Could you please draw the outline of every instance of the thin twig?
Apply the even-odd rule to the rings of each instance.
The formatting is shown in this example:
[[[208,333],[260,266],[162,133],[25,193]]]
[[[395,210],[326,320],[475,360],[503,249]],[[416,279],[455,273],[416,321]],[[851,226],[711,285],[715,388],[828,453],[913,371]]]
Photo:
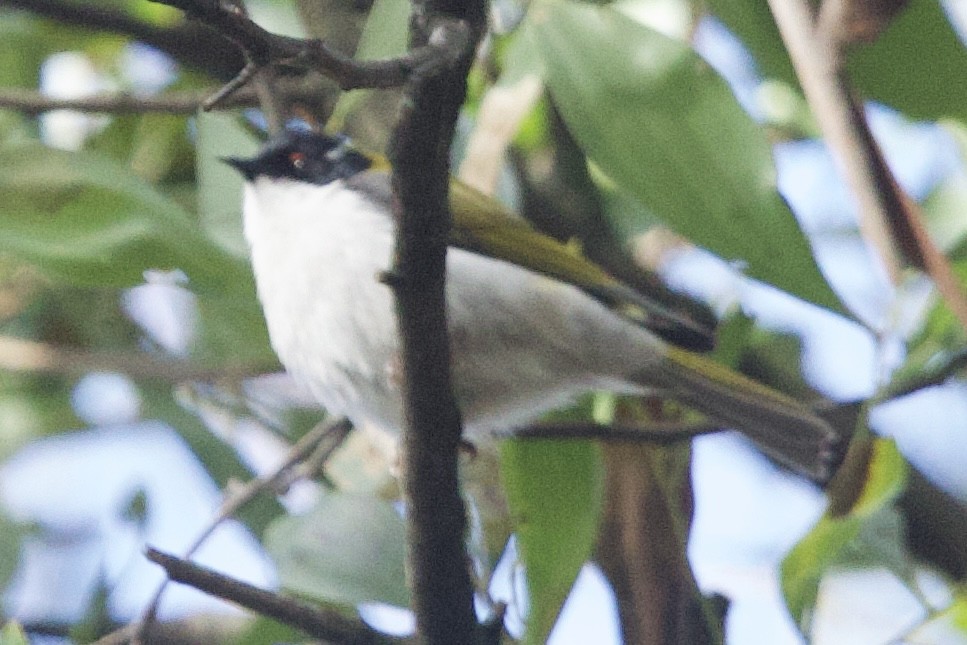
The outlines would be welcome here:
[[[909,379],[905,379],[893,384],[877,398],[883,401],[898,398],[912,394],[924,389],[942,384],[955,375],[967,369],[967,349],[959,349],[937,365],[931,365],[926,369]]]
[[[61,99],[48,96],[36,90],[13,88],[0,88],[0,108],[12,109],[31,115],[62,109],[93,113],[126,114],[160,113],[175,114],[192,114],[205,107],[204,102],[218,90],[184,91],[173,91],[154,96],[139,96],[131,94],[121,94],[103,95],[72,99]],[[272,86],[279,95],[290,100],[318,102],[323,86],[319,83],[295,83],[280,79]],[[259,103],[256,89],[249,87],[234,90],[231,96],[220,102],[219,106],[224,108],[257,107]]]
[[[823,38],[816,29],[812,8],[805,0],[769,0],[770,7],[807,99],[831,150],[840,163],[841,168],[857,199],[860,213],[860,230],[883,263],[894,283],[898,282],[901,269],[901,257],[887,226],[889,204],[884,201],[885,194],[877,189],[875,177],[876,165],[869,155],[860,133],[864,122],[862,112],[854,106],[850,87],[845,83],[840,64],[840,52],[836,44]]]
[[[208,594],[234,603],[260,614],[301,629],[313,637],[337,643],[351,643],[361,645],[377,645],[402,644],[410,641],[381,633],[373,629],[357,618],[351,618],[341,611],[322,607],[267,591],[209,569],[148,547],[146,554],[148,559],[163,567],[171,580],[185,584]]]
[[[206,25],[238,46],[248,57],[256,69],[272,64],[283,63],[288,66],[318,71],[334,81],[343,89],[399,87],[406,82],[414,71],[437,60],[441,54],[440,48],[434,44],[414,49],[404,55],[390,59],[370,61],[359,61],[334,50],[318,39],[302,39],[273,34],[246,17],[243,12],[231,10],[218,0],[151,0],[155,2],[183,10],[192,18]]]
[[[268,475],[252,479],[244,485],[230,490],[218,511],[208,525],[183,554],[185,558],[190,558],[212,534],[221,523],[233,516],[244,506],[260,494],[267,491],[277,492],[287,489],[299,475],[295,471],[297,465],[310,458],[315,457],[315,463],[323,463],[340,446],[352,427],[344,417],[322,421],[292,446],[285,459]],[[163,582],[145,609],[135,630],[136,638],[141,638],[153,622],[167,583]],[[316,454],[322,449],[322,455]]]
[[[97,371],[120,372],[139,379],[156,379],[178,383],[186,381],[210,381],[222,379],[236,379],[261,373],[264,366],[229,366],[218,369],[207,368],[179,359],[162,358],[143,353],[128,353],[96,351],[52,345],[8,336],[0,336],[0,369],[11,371],[77,375]]]

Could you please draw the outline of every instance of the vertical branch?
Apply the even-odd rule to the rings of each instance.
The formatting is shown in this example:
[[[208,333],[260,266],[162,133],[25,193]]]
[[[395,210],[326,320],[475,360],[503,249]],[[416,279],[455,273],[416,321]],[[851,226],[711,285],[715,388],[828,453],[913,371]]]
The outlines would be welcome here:
[[[860,214],[859,224],[862,234],[883,262],[891,281],[897,284],[902,266],[902,257],[888,226],[890,204],[886,201],[891,191],[883,190],[881,173],[867,153],[868,148],[861,135],[865,128],[864,114],[855,104],[841,69],[841,49],[831,34],[817,29],[812,9],[805,0],[769,0],[769,5],[804,92],[829,146],[858,202]]]
[[[474,643],[478,625],[473,605],[473,587],[464,546],[466,518],[458,480],[458,454],[461,432],[460,415],[452,392],[445,304],[445,261],[450,222],[448,202],[449,149],[458,113],[466,93],[466,78],[477,42],[483,30],[483,2],[469,2],[443,6],[414,2],[413,45],[445,43],[449,53],[413,74],[391,145],[397,233],[394,263],[390,279],[396,294],[403,379],[404,426],[403,431],[403,491],[407,504],[408,570],[418,631],[424,643],[435,644]]]
[[[870,131],[862,105],[855,96],[843,67],[844,48],[857,33],[878,33],[905,4],[900,0],[891,0],[876,8],[883,11],[873,13],[874,25],[870,27],[865,13],[857,18],[856,9],[874,10],[874,5],[833,0],[823,2],[819,18],[814,18],[811,6],[804,0],[769,0],[770,7],[807,99],[827,142],[860,206],[860,229],[867,241],[879,252],[894,283],[898,282],[901,269],[910,266],[923,270],[931,277],[947,305],[962,324],[967,327],[967,302],[961,284],[947,260],[931,239],[916,204],[899,187]]]

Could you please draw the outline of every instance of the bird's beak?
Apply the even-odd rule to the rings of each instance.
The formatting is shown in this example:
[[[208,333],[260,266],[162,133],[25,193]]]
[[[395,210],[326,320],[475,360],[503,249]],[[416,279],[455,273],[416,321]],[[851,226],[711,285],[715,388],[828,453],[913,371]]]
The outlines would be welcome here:
[[[220,157],[219,159],[223,162],[231,166],[243,175],[244,178],[248,181],[253,180],[257,174],[257,164],[255,159],[244,159],[236,157]]]

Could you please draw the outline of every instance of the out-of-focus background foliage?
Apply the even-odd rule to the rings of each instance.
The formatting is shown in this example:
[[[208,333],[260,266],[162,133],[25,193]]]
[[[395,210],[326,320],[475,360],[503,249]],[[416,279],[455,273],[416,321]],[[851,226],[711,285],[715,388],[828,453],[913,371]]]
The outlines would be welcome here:
[[[565,0],[494,1],[492,28],[475,69],[453,156],[460,175],[563,239],[579,238],[586,253],[618,272],[630,259],[660,271],[673,288],[708,304],[721,320],[716,357],[807,400],[867,403],[860,415],[883,440],[872,447],[872,468],[854,486],[863,496],[845,517],[825,516],[822,491],[773,465],[729,433],[698,439],[690,456],[696,510],[687,552],[700,590],[729,598],[724,632],[729,643],[967,642],[967,607],[960,586],[967,569],[966,389],[956,369],[963,351],[964,330],[922,274],[909,269],[893,279],[859,234],[856,204],[822,142],[765,2],[630,0],[597,6]],[[88,642],[137,616],[162,576],[140,556],[145,544],[180,553],[208,524],[230,483],[269,471],[323,414],[283,376],[268,345],[240,233],[240,181],[217,157],[252,153],[263,117],[253,108],[202,114],[192,108],[240,68],[239,52],[166,7],[143,0],[100,2],[0,0],[0,105],[0,134],[0,617],[22,623],[36,642]],[[484,471],[472,504],[472,553],[494,601],[507,601],[509,635],[553,643],[620,642],[615,595],[600,567],[608,547],[596,541],[602,510],[608,508],[602,450],[590,443],[504,445],[499,486],[487,450],[472,467]],[[361,614],[383,629],[409,630],[402,560],[402,528],[392,470],[392,441],[355,433],[327,465],[323,475],[254,501],[216,531],[196,559],[231,575]],[[962,155],[967,97],[963,4],[912,0],[874,43],[853,46],[846,66],[897,181],[922,207],[926,225],[961,280],[967,271],[967,184]],[[345,50],[374,58],[403,51],[408,5],[402,1],[248,0],[252,18],[274,32],[325,37]],[[298,634],[183,588],[172,588],[159,615],[199,643],[298,641]],[[394,115],[393,93],[344,94],[312,77],[299,114],[311,124],[328,115],[370,150],[383,146]],[[600,395],[568,413],[607,422],[620,406]],[[44,102],[93,97],[109,102],[98,112],[49,111]],[[505,489],[511,510],[491,496]]]

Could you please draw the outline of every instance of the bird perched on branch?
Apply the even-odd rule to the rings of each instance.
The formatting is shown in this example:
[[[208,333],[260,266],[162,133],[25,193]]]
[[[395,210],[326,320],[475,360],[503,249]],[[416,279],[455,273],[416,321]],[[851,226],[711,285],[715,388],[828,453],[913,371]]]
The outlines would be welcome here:
[[[772,458],[820,482],[829,478],[841,454],[843,440],[831,426],[803,404],[666,340],[675,314],[614,279],[577,252],[508,215],[499,203],[455,181],[451,187],[452,237],[448,253],[446,292],[454,392],[469,436],[518,426],[589,391],[608,390],[620,393],[663,393],[705,414],[713,422],[742,431]],[[290,373],[308,387],[328,411],[397,432],[403,422],[398,359],[399,342],[392,290],[376,279],[390,267],[394,236],[388,163],[352,148],[346,139],[293,130],[267,143],[255,158],[226,160],[244,175],[244,230],[273,347]]]

